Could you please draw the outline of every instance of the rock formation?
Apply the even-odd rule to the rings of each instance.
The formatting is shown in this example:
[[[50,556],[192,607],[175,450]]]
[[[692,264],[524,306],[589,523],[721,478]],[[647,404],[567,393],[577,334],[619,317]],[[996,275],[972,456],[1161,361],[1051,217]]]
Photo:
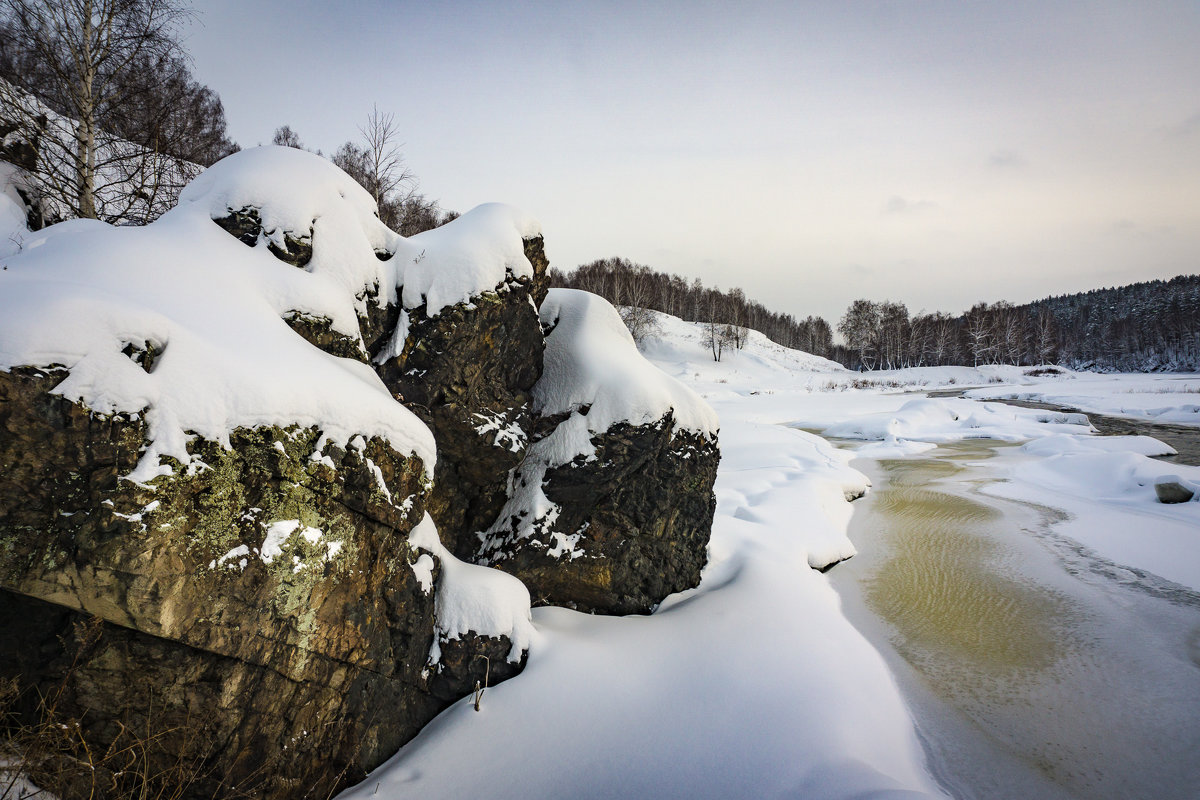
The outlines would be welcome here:
[[[180,206],[141,230],[90,223],[6,259],[0,289],[0,678],[15,679],[22,718],[79,721],[78,733],[28,766],[65,797],[103,796],[153,772],[193,796],[320,797],[365,775],[446,706],[484,680],[494,684],[521,671],[530,636],[528,583],[540,601],[618,613],[641,611],[699,580],[713,511],[717,421],[703,402],[641,360],[610,305],[585,293],[547,294],[545,252],[536,222],[504,206],[484,206],[435,231],[404,240],[378,223],[369,195],[327,161],[286,147],[240,152],[207,170],[182,193]]]
[[[512,573],[526,583],[535,602],[617,614],[648,612],[668,594],[696,585],[706,560],[706,547],[715,509],[713,488],[718,459],[716,414],[689,390],[647,363],[615,311],[605,300],[584,292],[556,288],[542,305],[541,318],[547,332],[546,372],[534,388],[534,442],[516,475],[510,500],[479,546],[476,559]]]

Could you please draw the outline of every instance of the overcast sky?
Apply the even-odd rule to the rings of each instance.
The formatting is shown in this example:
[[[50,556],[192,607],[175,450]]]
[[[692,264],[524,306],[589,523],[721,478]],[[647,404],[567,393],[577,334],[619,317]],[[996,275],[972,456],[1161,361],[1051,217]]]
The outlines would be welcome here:
[[[855,297],[902,300],[911,310],[961,311],[978,300],[1026,301],[1044,296],[1200,271],[1200,2],[850,2],[775,3],[631,2],[421,3],[198,0],[199,21],[186,32],[198,79],[221,94],[232,137],[244,147],[269,142],[276,126],[290,123],[308,147],[330,152],[357,134],[373,104],[397,116],[407,161],[427,195],[460,212],[487,200],[517,204],[542,220],[550,263],[567,270],[597,258],[618,255],[726,289],[737,285],[773,310],[825,316],[834,325]]]

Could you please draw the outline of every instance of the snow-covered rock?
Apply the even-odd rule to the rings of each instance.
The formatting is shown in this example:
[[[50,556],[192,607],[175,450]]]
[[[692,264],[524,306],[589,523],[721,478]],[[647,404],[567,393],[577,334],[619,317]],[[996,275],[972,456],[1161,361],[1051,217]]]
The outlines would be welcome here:
[[[369,198],[352,180],[317,156],[281,148],[257,148],[218,163],[184,192],[183,203],[142,229],[78,219],[25,236],[19,252],[6,252],[0,272],[0,649],[44,660],[22,665],[17,672],[62,686],[61,712],[88,710],[86,734],[100,753],[120,729],[115,720],[144,731],[158,727],[177,750],[164,749],[162,758],[192,758],[202,753],[211,775],[188,790],[208,797],[222,780],[263,798],[291,796],[297,784],[324,796],[341,782],[363,776],[454,698],[473,687],[475,655],[501,653],[493,659],[492,683],[519,671],[529,639],[527,594],[515,578],[451,561],[423,521],[435,467],[435,438],[422,420],[396,400],[368,362],[374,341],[364,334],[377,319],[398,316],[405,264],[415,268],[420,251],[382,226]],[[504,276],[513,240],[497,231],[507,213],[500,207],[469,218],[460,227],[465,243],[446,233],[426,256],[483,257],[489,235]],[[59,658],[74,623],[91,614],[104,620],[102,641],[65,673]],[[487,269],[429,278],[425,294],[447,285],[474,286],[493,279]],[[236,212],[259,225],[253,242],[241,243],[214,221]],[[492,588],[507,581],[508,627],[498,627],[496,607],[460,598],[499,598]],[[297,319],[330,336],[297,335]],[[200,735],[172,740],[169,731],[191,731],[200,719]],[[435,647],[441,642],[455,651],[438,661]],[[541,337],[536,316],[526,299],[532,329]]]
[[[716,501],[712,492],[718,459],[716,414],[699,396],[649,363],[640,353],[614,308],[599,296],[576,290],[552,289],[541,309],[542,324],[548,330],[544,371],[533,391],[538,433],[515,476],[511,497],[494,525],[482,536],[481,559],[522,578],[537,602],[615,613],[646,612],[670,593],[696,585],[702,568]]]
[[[179,205],[140,229],[81,219],[30,233],[0,258],[0,675],[18,674],[62,688],[61,711],[87,716],[82,731],[98,753],[110,750],[122,726],[163,732],[162,761],[203,757],[208,775],[187,791],[207,796],[229,788],[268,798],[292,797],[296,786],[321,795],[365,775],[457,696],[519,673],[537,636],[530,620],[530,599],[614,612],[642,611],[700,580],[713,515],[717,420],[708,404],[642,359],[612,307],[583,292],[546,293],[547,262],[538,223],[509,206],[485,205],[436,230],[405,240],[379,223],[370,196],[331,164],[302,150],[268,147],[243,151],[211,167],[184,190]],[[89,614],[102,620],[100,642],[74,660],[63,656],[72,631]],[[485,548],[476,534],[492,528]]]

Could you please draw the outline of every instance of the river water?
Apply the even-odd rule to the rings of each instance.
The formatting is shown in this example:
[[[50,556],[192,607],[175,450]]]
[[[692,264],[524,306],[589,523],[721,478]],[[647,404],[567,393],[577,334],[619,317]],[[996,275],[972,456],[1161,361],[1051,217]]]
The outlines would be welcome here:
[[[860,554],[828,573],[851,620],[886,657],[911,707],[935,777],[957,798],[1200,798],[1200,594],[1147,574],[1102,561],[1052,532],[1056,511],[982,495],[978,489],[992,479],[989,461],[1004,458],[1005,444],[970,439],[908,459],[853,462],[872,479],[874,490],[856,503],[850,534]]]

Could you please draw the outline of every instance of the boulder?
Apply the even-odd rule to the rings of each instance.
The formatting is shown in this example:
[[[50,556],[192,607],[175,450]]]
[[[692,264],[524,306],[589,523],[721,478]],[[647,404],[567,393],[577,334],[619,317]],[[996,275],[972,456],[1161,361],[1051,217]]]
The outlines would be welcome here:
[[[716,415],[697,395],[644,360],[614,308],[598,296],[572,290],[552,289],[540,312],[548,336],[544,374],[533,390],[535,415],[530,448],[514,477],[511,497],[476,549],[475,560],[508,571],[528,585],[534,604],[551,604],[604,613],[646,613],[669,594],[698,584],[716,505],[713,490],[719,458]]]
[[[490,277],[501,280],[480,292],[477,285],[456,302],[432,308],[428,300],[434,284],[413,297],[425,302],[403,310],[391,345],[373,359],[387,389],[431,427],[437,445],[438,457],[428,508],[447,546],[458,558],[470,560],[479,546],[479,534],[493,523],[508,497],[509,477],[522,460],[527,447],[532,387],[541,375],[544,343],[535,303],[545,288],[547,263],[540,234],[521,238],[519,227],[509,224],[510,251]],[[470,240],[473,229],[491,223],[498,210],[485,208],[491,214],[467,213],[440,229],[412,237],[409,244],[421,248],[420,266],[455,259],[446,244],[455,235]],[[419,285],[420,277],[410,276],[411,283]]]
[[[1184,483],[1179,477],[1173,475],[1159,478],[1154,485],[1156,496],[1160,503],[1171,504],[1190,502],[1195,496],[1195,491]]]
[[[427,481],[421,460],[397,453],[379,439],[356,438],[347,449],[324,443],[315,429],[265,427],[232,431],[228,447],[198,438],[188,444],[198,470],[176,466],[145,484],[123,479],[137,464],[146,434],[143,418],[98,415],[51,392],[66,372],[26,369],[0,373],[0,582],[4,615],[49,620],[25,645],[0,648],[9,654],[27,649],[43,656],[20,666],[27,691],[62,691],[56,710],[66,718],[87,717],[86,737],[96,753],[111,750],[126,729],[161,731],[162,760],[203,758],[207,773],[189,791],[207,795],[221,786],[251,787],[259,797],[289,797],[298,782],[327,789],[362,777],[420,729],[451,697],[471,691],[474,673],[439,670],[436,696],[426,669],[436,630],[434,585],[423,583],[413,565],[423,554],[406,536],[423,514]],[[96,640],[76,657],[53,644],[89,614],[104,621]]]
[[[534,604],[561,605],[586,611],[615,614],[646,613],[669,594],[696,586],[707,559],[706,550],[715,508],[714,484],[719,455],[715,441],[697,433],[675,430],[671,413],[655,422],[641,425],[619,423],[590,438],[592,453],[552,467],[532,459],[516,478],[518,496],[539,484],[545,501],[544,512],[531,517],[511,514],[490,531],[479,559],[519,577],[529,588]],[[545,451],[535,444],[530,453],[535,460]]]

